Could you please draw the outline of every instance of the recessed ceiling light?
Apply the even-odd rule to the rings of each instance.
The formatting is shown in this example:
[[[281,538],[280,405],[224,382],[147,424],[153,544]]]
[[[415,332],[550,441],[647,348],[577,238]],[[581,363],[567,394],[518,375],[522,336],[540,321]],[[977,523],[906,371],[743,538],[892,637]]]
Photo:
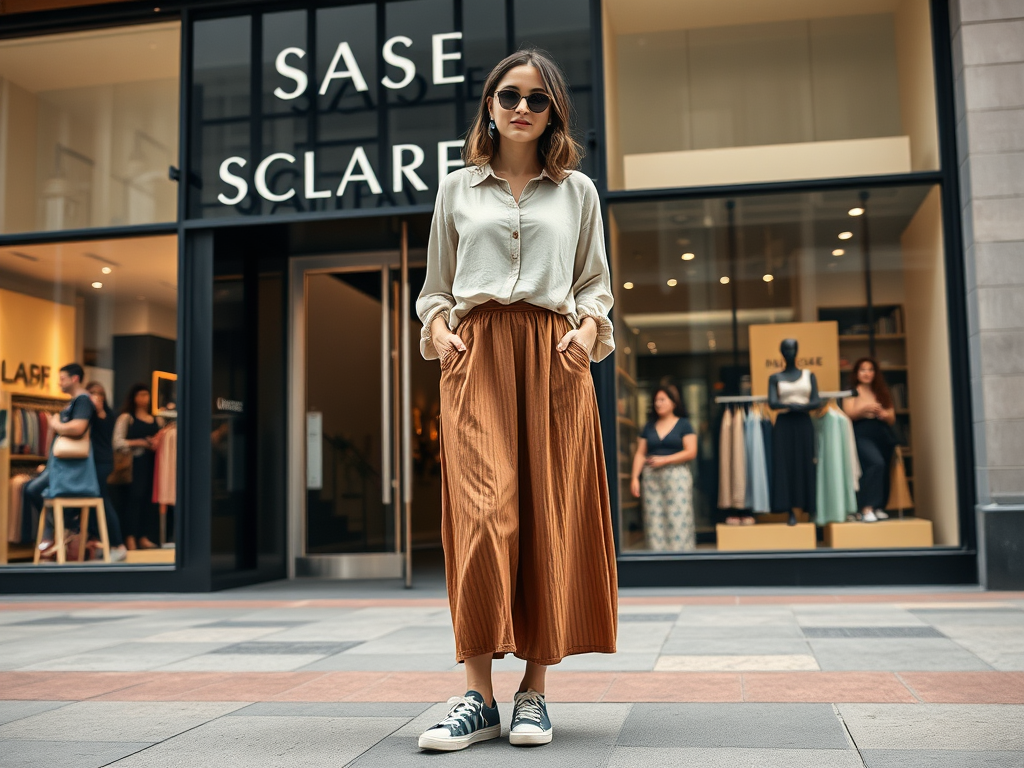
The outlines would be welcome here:
[[[634,284],[631,282],[626,281],[623,285],[624,289],[629,290],[633,288]]]
[[[101,269],[101,273],[107,275],[111,274],[112,270],[110,267],[104,267],[102,268]]]
[[[762,280],[767,283],[773,281],[774,278],[772,274],[767,274],[763,275]]]
[[[853,233],[849,231],[846,231],[839,233],[838,238],[841,240],[847,240],[853,238]]]
[[[724,285],[728,284],[730,282],[730,278],[727,276],[722,276],[720,279],[720,283]]]
[[[652,341],[651,341],[647,343],[647,347],[650,349],[654,349],[656,347],[656,343]]]
[[[92,282],[91,286],[95,289],[100,289],[103,287],[103,283],[98,281],[94,281],[96,282]]]
[[[848,212],[849,215],[854,217],[859,216],[864,214],[864,209],[860,207],[853,207]]]
[[[672,278],[667,280],[667,285],[670,287],[675,287],[677,284],[677,280],[674,278]]]
[[[624,354],[626,355],[630,355],[632,351],[630,347],[626,346],[623,350]]]
[[[695,258],[695,254],[691,252],[687,252],[682,254],[681,259],[687,261],[692,260]]]
[[[832,251],[832,255],[836,257],[839,257],[844,255],[845,254],[845,250],[841,248],[837,248]]]

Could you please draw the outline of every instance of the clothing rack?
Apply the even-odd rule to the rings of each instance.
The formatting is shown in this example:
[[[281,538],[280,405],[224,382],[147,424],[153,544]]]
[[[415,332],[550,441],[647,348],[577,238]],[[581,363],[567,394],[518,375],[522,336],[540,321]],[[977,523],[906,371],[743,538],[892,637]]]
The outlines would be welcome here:
[[[752,403],[769,401],[767,396],[715,396],[715,403],[722,404]],[[836,399],[849,397],[853,397],[857,394],[851,390],[831,392],[819,392],[819,399]]]

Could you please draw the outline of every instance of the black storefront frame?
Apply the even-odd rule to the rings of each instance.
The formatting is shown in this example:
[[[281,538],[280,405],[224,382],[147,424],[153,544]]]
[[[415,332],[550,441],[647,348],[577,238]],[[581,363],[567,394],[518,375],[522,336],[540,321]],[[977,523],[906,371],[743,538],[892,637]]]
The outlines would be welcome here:
[[[871,177],[638,191],[609,191],[607,181],[603,32],[601,0],[590,0],[593,136],[588,148],[596,153],[597,185],[605,214],[612,203],[915,184],[938,184],[941,190],[956,455],[961,546],[926,550],[668,554],[622,553],[619,548],[619,493],[611,493],[620,583],[624,586],[745,586],[957,584],[977,583],[974,516],[975,487],[964,262],[961,232],[955,127],[954,82],[948,0],[930,0],[940,166],[938,171]],[[211,574],[210,411],[212,367],[213,235],[222,228],[431,213],[432,206],[408,206],[375,211],[348,210],[332,212],[257,216],[220,221],[186,220],[188,179],[180,179],[178,221],[165,224],[0,236],[0,246],[33,243],[177,233],[179,254],[178,359],[181,410],[178,491],[184,513],[176,516],[177,562],[175,566],[35,567],[6,566],[0,573],[0,592],[123,592],[127,573],[132,574],[131,591],[206,591],[228,585]],[[128,3],[25,14],[4,20],[0,38],[5,38],[179,19],[181,25],[181,64],[179,100],[179,169],[190,168],[192,16],[227,16],[247,10],[262,11],[281,5],[280,0],[221,0],[208,3],[173,2],[164,5],[156,17],[152,4]],[[615,476],[618,437],[613,413],[616,394],[614,359],[592,366],[601,412],[604,448],[610,477]],[[231,585],[265,579],[259,572],[233,574]],[[325,0],[308,5],[340,5],[336,0]]]

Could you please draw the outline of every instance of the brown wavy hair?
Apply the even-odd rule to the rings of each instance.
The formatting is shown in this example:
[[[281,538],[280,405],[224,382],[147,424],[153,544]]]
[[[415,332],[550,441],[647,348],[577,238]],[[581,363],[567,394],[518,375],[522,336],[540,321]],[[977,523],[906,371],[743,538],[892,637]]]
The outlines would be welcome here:
[[[525,64],[538,70],[547,93],[551,99],[550,117],[551,121],[538,141],[538,157],[545,171],[555,179],[561,180],[572,170],[578,168],[583,155],[582,147],[571,137],[572,105],[565,77],[559,66],[547,53],[535,48],[521,50],[505,58],[492,69],[485,82],[478,111],[469,132],[463,148],[463,159],[466,165],[481,166],[492,161],[497,149],[498,135],[493,140],[487,133],[490,116],[486,98],[494,95],[500,82],[511,69]]]
[[[869,357],[862,357],[856,361],[851,371],[850,385],[850,389],[856,392],[859,384],[858,375],[860,368],[864,363],[868,363],[873,366],[875,374],[871,384],[871,389],[877,401],[883,408],[888,409],[893,407],[893,400],[889,389],[885,381],[878,363],[873,359]]]

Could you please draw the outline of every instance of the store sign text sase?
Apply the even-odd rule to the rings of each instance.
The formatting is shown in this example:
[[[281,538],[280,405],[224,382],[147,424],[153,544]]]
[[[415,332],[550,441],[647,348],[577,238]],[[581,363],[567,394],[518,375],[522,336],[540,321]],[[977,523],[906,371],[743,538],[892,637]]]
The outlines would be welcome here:
[[[350,185],[363,182],[373,195],[381,195],[384,191],[379,177],[362,146],[356,146],[337,188],[316,188],[317,152],[305,151],[300,158],[286,151],[275,152],[263,157],[255,168],[252,178],[256,192],[267,201],[278,203],[290,200],[298,194],[309,200],[343,196]],[[353,87],[358,92],[367,92],[371,88],[348,42],[339,42],[330,64],[320,81],[316,97],[327,98],[334,88]],[[418,171],[426,161],[426,148],[414,143],[394,144],[391,149],[391,178],[386,180],[392,193],[400,193],[407,188],[422,191],[429,189]],[[294,65],[306,57],[306,51],[297,47],[288,47],[277,53],[275,68],[284,80],[272,93],[278,100],[291,101],[308,93],[311,87],[307,73]],[[462,58],[461,52],[451,49],[451,42],[463,39],[461,31],[431,35],[431,79],[434,85],[462,83],[465,76],[451,73],[455,62]],[[382,53],[384,61],[402,73],[396,78],[387,73],[380,81],[387,88],[398,92],[412,84],[417,75],[415,63],[400,52],[415,45],[411,38],[399,35],[384,42]],[[238,205],[249,193],[249,181],[238,173],[248,165],[247,158],[232,155],[222,161],[219,168],[220,180],[231,188],[230,194],[219,193],[217,198],[223,205]],[[458,151],[463,145],[463,139],[436,142],[437,179],[441,179],[452,169],[464,165]],[[291,166],[301,174],[301,185],[276,192],[268,185],[268,175],[282,166]]]

